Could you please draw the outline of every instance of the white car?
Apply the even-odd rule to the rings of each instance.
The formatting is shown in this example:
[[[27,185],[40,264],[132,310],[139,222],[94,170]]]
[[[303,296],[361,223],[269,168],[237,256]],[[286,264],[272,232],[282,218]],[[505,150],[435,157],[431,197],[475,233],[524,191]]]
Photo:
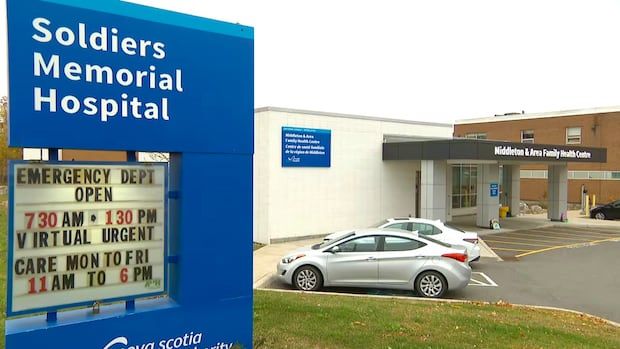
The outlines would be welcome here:
[[[446,224],[438,220],[432,220],[420,218],[390,218],[380,222],[371,228],[384,228],[405,230],[412,232],[416,232],[422,237],[427,236],[432,238],[452,245],[466,247],[469,258],[468,262],[473,262],[479,260],[480,256],[480,247],[478,244],[478,234],[475,232],[467,232],[455,227]],[[351,232],[353,230],[347,230],[330,234],[324,238],[324,241],[332,240]]]

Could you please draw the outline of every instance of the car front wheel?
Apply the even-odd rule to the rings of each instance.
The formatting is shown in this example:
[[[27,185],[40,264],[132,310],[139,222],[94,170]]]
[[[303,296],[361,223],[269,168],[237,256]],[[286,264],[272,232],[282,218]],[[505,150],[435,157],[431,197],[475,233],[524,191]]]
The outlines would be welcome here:
[[[597,212],[594,217],[599,220],[604,220],[606,219],[606,215],[602,212]]]
[[[419,276],[416,281],[415,288],[418,294],[424,297],[434,298],[438,298],[442,297],[447,290],[447,282],[444,277],[440,273],[433,271],[426,271]]]
[[[303,291],[315,291],[321,288],[323,282],[321,274],[319,270],[314,267],[310,266],[302,266],[294,273],[293,278],[293,283],[296,288]]]

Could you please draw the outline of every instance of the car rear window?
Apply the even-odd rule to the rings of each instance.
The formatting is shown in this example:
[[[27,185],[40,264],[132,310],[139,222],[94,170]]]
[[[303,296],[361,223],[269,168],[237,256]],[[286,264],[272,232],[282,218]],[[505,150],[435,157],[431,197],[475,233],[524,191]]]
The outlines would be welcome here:
[[[448,248],[452,248],[452,245],[435,239],[431,238],[427,236],[418,236],[423,240],[427,240],[431,242],[435,243]]]

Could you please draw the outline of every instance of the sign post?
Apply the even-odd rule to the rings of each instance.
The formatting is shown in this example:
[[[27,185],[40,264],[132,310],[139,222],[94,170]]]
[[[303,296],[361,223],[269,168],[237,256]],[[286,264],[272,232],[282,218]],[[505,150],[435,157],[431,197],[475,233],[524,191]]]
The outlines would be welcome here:
[[[9,63],[9,146],[38,148],[170,152],[169,166],[134,163],[15,162],[10,165],[9,204],[10,208],[6,348],[98,348],[107,349],[152,348],[252,348],[252,226],[253,86],[253,28],[151,8],[116,0],[95,1],[63,0],[7,0]]]

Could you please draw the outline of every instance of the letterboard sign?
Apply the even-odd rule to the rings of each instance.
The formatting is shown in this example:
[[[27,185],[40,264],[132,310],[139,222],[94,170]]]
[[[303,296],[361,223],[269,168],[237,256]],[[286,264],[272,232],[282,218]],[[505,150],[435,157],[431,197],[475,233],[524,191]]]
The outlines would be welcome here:
[[[11,315],[52,310],[75,305],[91,304],[96,301],[123,299],[130,297],[159,294],[165,292],[166,190],[166,164],[149,164],[37,163],[17,162],[11,164],[11,185],[9,233],[8,286],[8,301],[7,312]]]
[[[331,167],[331,130],[287,127],[282,127],[282,167]]]

